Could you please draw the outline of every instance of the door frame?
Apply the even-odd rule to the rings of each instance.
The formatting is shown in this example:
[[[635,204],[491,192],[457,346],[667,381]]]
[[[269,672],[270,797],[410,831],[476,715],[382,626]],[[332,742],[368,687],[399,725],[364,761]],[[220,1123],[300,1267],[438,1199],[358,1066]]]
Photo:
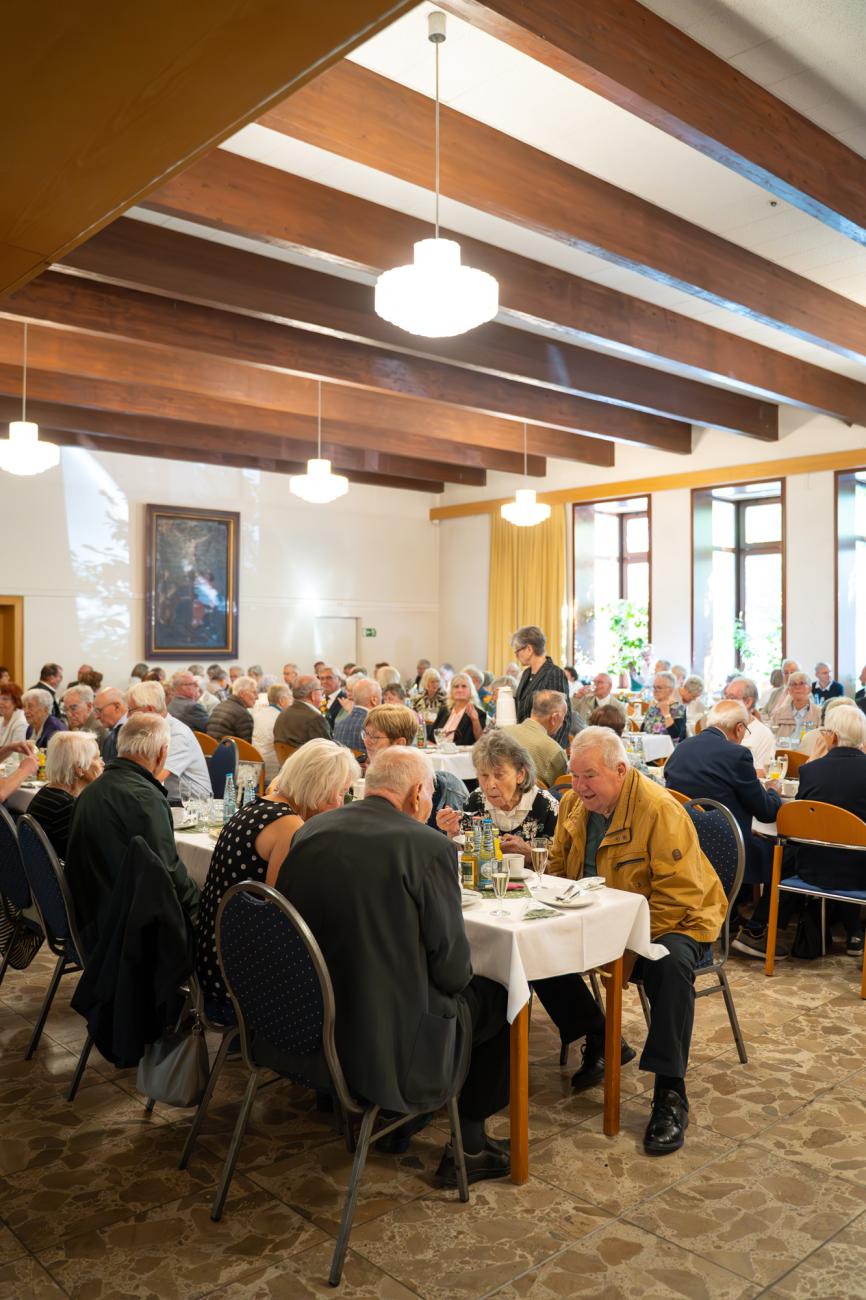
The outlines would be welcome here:
[[[13,611],[13,654],[12,663],[8,664],[12,679],[23,686],[24,682],[24,596],[0,595],[0,607],[11,607]]]

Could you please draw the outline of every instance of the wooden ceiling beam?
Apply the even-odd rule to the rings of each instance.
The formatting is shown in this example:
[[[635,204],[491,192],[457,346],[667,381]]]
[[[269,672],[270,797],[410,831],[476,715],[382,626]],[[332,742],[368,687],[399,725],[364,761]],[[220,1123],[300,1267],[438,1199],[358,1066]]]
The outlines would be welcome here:
[[[259,318],[397,349],[413,356],[430,357],[514,381],[527,381],[575,395],[769,440],[778,438],[778,410],[773,404],[515,328],[493,322],[454,339],[415,339],[375,314],[371,286],[139,221],[123,218],[68,255],[63,266],[102,282],[155,292],[204,305],[226,307]]]
[[[249,366],[294,376],[327,379],[330,383],[439,404],[548,427],[554,432],[593,433],[684,454],[691,450],[691,426],[638,411],[453,366],[243,315],[49,271],[0,304],[0,314],[8,318],[33,320],[91,334],[142,343],[158,342],[161,347],[239,361]]]
[[[443,8],[671,135],[838,232],[862,244],[866,242],[866,159],[636,0],[508,0],[443,0]]]
[[[568,340],[615,347],[631,357],[686,366],[696,378],[736,384],[755,395],[836,416],[848,422],[866,424],[866,385],[654,304],[459,234],[465,260],[495,275],[500,283],[500,315],[514,323],[540,323]],[[217,149],[148,197],[143,206],[158,213],[265,242],[314,257],[327,266],[348,265],[371,274],[410,259],[413,242],[430,234],[429,224],[380,205]]]
[[[175,0],[152,0],[145,6],[82,0],[74,5],[7,4],[3,12],[3,47],[16,55],[5,60],[0,102],[3,184],[0,188],[0,293],[13,290],[119,214],[163,180],[245,124],[414,5],[414,0],[334,0],[319,7],[283,0],[211,0],[207,5],[177,4]]]
[[[441,108],[442,193],[452,199],[711,302],[793,336],[862,362],[866,359],[866,308],[614,185],[449,108]],[[431,99],[346,60],[262,116],[260,124],[420,186],[429,187],[433,108]]]

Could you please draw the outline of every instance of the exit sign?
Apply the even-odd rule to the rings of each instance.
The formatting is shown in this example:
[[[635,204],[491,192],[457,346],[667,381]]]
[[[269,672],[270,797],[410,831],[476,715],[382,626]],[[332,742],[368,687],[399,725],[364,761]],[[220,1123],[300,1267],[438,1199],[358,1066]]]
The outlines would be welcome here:
[[[369,638],[374,638],[377,636],[377,632],[375,628],[370,627],[366,627],[362,629],[362,636]]]

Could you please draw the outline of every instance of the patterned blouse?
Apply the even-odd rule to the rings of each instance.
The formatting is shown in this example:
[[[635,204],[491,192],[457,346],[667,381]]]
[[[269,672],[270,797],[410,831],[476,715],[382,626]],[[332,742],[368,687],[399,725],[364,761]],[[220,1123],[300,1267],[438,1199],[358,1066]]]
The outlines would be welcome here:
[[[528,843],[537,838],[552,838],[555,833],[559,807],[558,801],[547,791],[536,786],[526,795],[522,796],[516,808],[507,814],[489,803],[479,787],[471,793],[463,809],[466,814],[478,814],[490,816],[500,834],[516,835]]]
[[[195,958],[196,971],[206,1003],[228,1002],[228,993],[223,981],[216,953],[215,930],[217,910],[222,897],[232,885],[245,880],[264,881],[268,863],[255,852],[255,842],[260,832],[280,817],[297,814],[290,805],[260,799],[243,807],[224,825],[216,844],[200,899]]]
[[[673,721],[671,728],[664,726],[662,709],[654,702],[649,705],[643,721],[641,730],[646,733],[661,734],[668,734],[675,742],[686,737],[686,707],[680,702],[671,702],[670,711]]]

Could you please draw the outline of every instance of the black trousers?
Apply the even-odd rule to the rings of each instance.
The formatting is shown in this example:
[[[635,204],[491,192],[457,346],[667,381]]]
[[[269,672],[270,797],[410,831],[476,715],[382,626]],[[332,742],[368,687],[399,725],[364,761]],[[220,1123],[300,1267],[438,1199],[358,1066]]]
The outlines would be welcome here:
[[[672,933],[659,936],[653,941],[667,948],[669,956],[656,961],[637,959],[632,977],[644,984],[651,1009],[651,1022],[640,1063],[642,1070],[677,1078],[683,1078],[687,1068],[694,1016],[694,972],[707,947],[685,935]],[[604,1033],[604,1016],[581,975],[572,974],[534,982],[534,990],[565,1041],[569,1042],[586,1034],[598,1040]]]
[[[470,1009],[472,1024],[472,1051],[469,1068],[459,1099],[458,1108],[462,1118],[475,1121],[485,1119],[503,1109],[509,1101],[509,1026],[507,1020],[507,992],[503,986],[484,977],[474,976],[462,994]]]

